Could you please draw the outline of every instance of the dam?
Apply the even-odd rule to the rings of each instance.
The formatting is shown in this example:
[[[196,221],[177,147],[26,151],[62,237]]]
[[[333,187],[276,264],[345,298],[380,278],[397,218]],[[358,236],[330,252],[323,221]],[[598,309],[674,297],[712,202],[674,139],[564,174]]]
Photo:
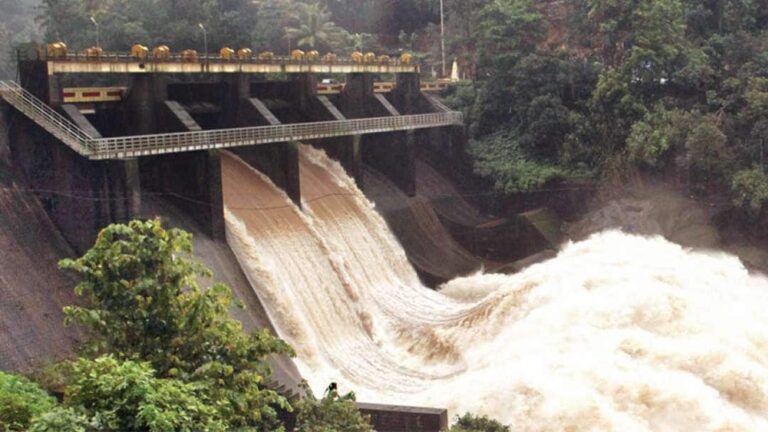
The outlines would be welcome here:
[[[3,180],[3,204],[26,199],[23,211],[4,206],[11,217],[0,229],[0,237],[12,252],[2,259],[3,270],[53,264],[57,257],[83,252],[103,224],[154,215],[194,233],[197,253],[249,308],[237,316],[249,327],[268,327],[297,349],[297,359],[275,359],[274,386],[295,393],[302,377],[318,395],[329,382],[338,382],[341,391],[355,391],[362,402],[437,408],[423,411],[424,424],[437,420],[433,430],[444,429],[447,413],[484,413],[523,430],[661,430],[669,426],[708,424],[719,430],[764,430],[768,425],[768,381],[764,351],[768,343],[766,279],[749,273],[736,258],[720,253],[690,250],[664,240],[608,231],[558,249],[561,240],[523,220],[504,220],[484,214],[456,191],[432,161],[464,144],[461,116],[451,113],[424,92],[415,72],[396,71],[393,91],[377,93],[371,71],[351,70],[339,94],[321,95],[313,70],[284,68],[290,79],[270,80],[260,72],[158,69],[132,72],[129,66],[80,65],[80,59],[52,68],[45,60],[31,59],[20,83],[5,83],[1,89],[7,149],[2,154],[11,176]],[[17,272],[2,285],[22,308],[3,303],[2,325],[11,328],[12,320],[31,323],[28,331],[4,335],[1,345],[32,349],[3,350],[2,366],[12,368],[45,356],[66,353],[82,335],[61,333],[54,317],[33,316],[33,307],[54,310],[71,299],[71,281],[60,275],[48,297]],[[113,92],[80,91],[81,100],[67,100],[74,89],[93,89],[87,81],[100,74],[115,78],[108,88],[122,88],[119,100],[92,101]],[[513,263],[541,250],[555,258],[523,269]],[[301,135],[286,126],[327,127],[339,127],[334,134]],[[17,234],[27,222],[43,228],[23,238]]]

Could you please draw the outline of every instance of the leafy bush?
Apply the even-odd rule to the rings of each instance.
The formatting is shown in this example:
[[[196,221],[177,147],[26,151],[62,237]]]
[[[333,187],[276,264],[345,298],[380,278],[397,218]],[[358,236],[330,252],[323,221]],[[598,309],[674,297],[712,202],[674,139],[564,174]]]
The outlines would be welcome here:
[[[29,432],[86,432],[96,430],[95,426],[89,422],[87,418],[84,414],[76,412],[74,409],[66,407],[57,407],[52,410],[45,413],[35,418],[29,428]]]
[[[225,430],[223,421],[217,418],[218,413],[214,405],[205,402],[196,395],[201,389],[198,384],[187,384],[175,379],[159,379],[154,376],[154,372],[148,364],[129,361],[120,362],[111,356],[104,356],[93,360],[81,359],[73,363],[64,403],[87,415],[98,430],[128,430],[157,432],[170,430],[183,431],[202,430],[221,431]]]
[[[55,399],[34,383],[23,377],[6,373],[0,371],[0,429],[5,432],[10,431],[26,431],[34,417],[52,409],[55,405]]]
[[[360,413],[355,404],[353,394],[345,396],[339,396],[334,390],[327,393],[322,399],[318,400],[312,396],[312,392],[308,391],[305,399],[296,404],[297,417],[296,432],[367,432],[372,431],[368,418]]]
[[[463,416],[458,418],[456,424],[450,428],[450,432],[509,432],[510,428],[496,421],[484,416],[474,416],[470,413],[467,413]]]
[[[230,427],[257,427],[269,430],[278,427],[275,407],[291,409],[284,397],[261,386],[264,377],[271,373],[265,357],[272,353],[292,354],[292,348],[263,329],[246,335],[240,323],[229,316],[229,308],[234,303],[230,289],[221,283],[204,290],[198,284],[198,279],[210,277],[212,272],[190,258],[192,247],[190,234],[180,230],[165,230],[159,220],[133,221],[126,225],[112,225],[102,230],[92,248],[78,260],[62,260],[61,267],[79,272],[83,278],[76,288],[76,294],[87,297],[84,305],[65,308],[66,321],[85,325],[93,335],[90,349],[92,353],[111,353],[118,361],[129,360],[149,363],[159,378],[178,379],[198,386],[200,399],[218,409],[220,418],[225,419]]]
[[[509,194],[530,191],[538,189],[550,182],[564,176],[565,172],[559,167],[530,159],[520,148],[517,137],[511,131],[505,131],[474,140],[470,144],[470,151],[475,159],[475,172],[479,175],[493,181],[496,189],[503,193]]]

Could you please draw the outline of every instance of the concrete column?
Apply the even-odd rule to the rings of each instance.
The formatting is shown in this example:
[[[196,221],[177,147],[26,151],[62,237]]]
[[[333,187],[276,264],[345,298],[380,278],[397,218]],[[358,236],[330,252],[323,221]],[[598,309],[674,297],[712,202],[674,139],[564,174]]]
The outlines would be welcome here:
[[[301,196],[298,153],[299,142],[286,142],[233,148],[232,151],[242,158],[245,162],[268,176],[277,186],[282,188],[295,204],[301,208]],[[248,99],[244,113],[249,115],[249,119],[257,124],[276,125],[282,124],[279,120],[260,99],[253,97]]]
[[[25,89],[30,92],[43,101],[51,102],[51,79],[56,76],[48,74],[47,62],[36,60],[23,60],[18,63],[20,81],[20,85]],[[59,95],[53,97],[53,101],[60,101],[62,96],[59,92]],[[60,89],[61,85],[54,86]],[[55,80],[60,83],[58,79]]]
[[[48,84],[49,104],[55,108],[61,106],[63,103],[63,86],[61,76],[57,75],[50,75],[48,80]]]
[[[416,114],[420,112],[419,105],[421,97],[420,78],[418,74],[414,73],[401,73],[396,75],[396,86],[391,94],[395,107],[403,114]]]
[[[225,239],[220,156],[217,150],[202,150],[149,157],[145,157],[128,166],[129,172],[141,170],[141,178],[146,189],[153,192],[164,194],[165,198],[187,213],[213,239]],[[181,132],[202,130],[181,104],[173,101],[167,101],[156,106],[162,125],[162,132]],[[126,186],[129,198],[135,189],[130,182]]]
[[[317,78],[315,74],[309,73],[303,73],[299,74],[293,74],[292,77],[294,84],[294,88],[293,101],[303,113],[307,113],[311,111],[312,105],[317,94]]]
[[[401,155],[401,159],[402,163],[399,175],[401,180],[401,186],[404,192],[410,196],[415,196],[416,192],[415,163],[416,130],[408,130],[405,134],[405,139],[404,154]]]
[[[206,159],[207,185],[207,200],[210,205],[208,220],[209,233],[214,240],[226,240],[226,227],[224,215],[224,210],[222,184],[222,178],[220,154],[219,150],[207,150],[205,155]]]
[[[136,158],[132,159],[121,161],[123,165],[125,182],[125,195],[127,199],[127,219],[134,219],[140,216],[142,212],[141,197],[141,187],[139,162]]]
[[[301,200],[300,174],[299,161],[299,142],[292,141],[281,145],[283,149],[282,167],[285,177],[285,183],[284,190],[291,200],[300,208],[302,207]]]
[[[251,97],[250,90],[250,75],[243,73],[236,73],[234,74],[223,74],[222,79],[227,85],[227,93],[223,102],[223,108],[224,124],[228,127],[236,127],[243,123],[241,113],[243,109],[243,104]]]
[[[120,161],[98,162],[83,161],[84,163],[92,165],[99,174],[92,177],[91,181],[93,192],[106,202],[96,210],[100,220],[105,224],[115,222],[123,222],[141,216],[141,191],[138,159],[129,159]],[[82,114],[75,105],[65,104],[61,106],[62,112],[80,128],[93,138],[101,138],[102,134],[96,129],[86,116]]]
[[[158,105],[168,100],[168,84],[166,78],[158,74],[135,74],[128,92],[128,96],[125,104],[127,112],[127,123],[129,128],[136,134],[150,134],[155,133],[161,129],[158,119],[159,112]]]
[[[348,74],[346,77],[346,84],[344,89],[339,98],[339,106],[346,117],[351,119],[368,117],[368,107],[370,99],[374,97],[374,78],[373,74]]]
[[[352,136],[352,144],[351,149],[352,153],[349,167],[347,168],[353,178],[354,178],[357,185],[362,191],[363,187],[363,177],[362,154],[362,135],[358,134]]]

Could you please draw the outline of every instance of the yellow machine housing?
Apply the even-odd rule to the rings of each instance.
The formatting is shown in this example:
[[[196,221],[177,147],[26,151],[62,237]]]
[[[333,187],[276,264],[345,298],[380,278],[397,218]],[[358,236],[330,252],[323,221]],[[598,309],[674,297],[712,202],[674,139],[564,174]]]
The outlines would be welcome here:
[[[47,56],[55,58],[66,57],[67,55],[67,45],[63,42],[55,42],[47,45]]]
[[[312,50],[308,52],[307,51],[306,58],[307,60],[313,62],[319,60],[320,56],[320,53],[316,50]]]
[[[170,48],[166,45],[161,45],[159,46],[154,48],[152,52],[152,55],[153,59],[162,60],[166,60],[170,58]]]
[[[186,50],[182,50],[180,54],[182,61],[190,62],[194,62],[198,61],[198,54],[196,50],[188,49],[184,49]]]
[[[243,60],[246,61],[251,59],[253,55],[253,51],[249,48],[242,48],[237,51],[237,56],[239,60]]]
[[[131,48],[131,56],[135,58],[140,60],[144,60],[148,57],[148,53],[149,51],[147,47],[140,44],[134,44]]]
[[[232,49],[228,47],[222,47],[219,53],[222,60],[234,60],[235,58],[235,51]]]
[[[103,54],[103,52],[102,48],[98,47],[89,47],[84,50],[84,55],[89,59],[96,59],[100,58]]]

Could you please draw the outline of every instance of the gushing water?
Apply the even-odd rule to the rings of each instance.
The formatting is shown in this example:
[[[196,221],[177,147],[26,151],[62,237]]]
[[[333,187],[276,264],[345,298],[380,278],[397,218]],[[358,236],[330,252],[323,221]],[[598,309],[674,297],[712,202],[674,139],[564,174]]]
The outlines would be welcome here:
[[[614,231],[599,234],[579,243],[566,245],[558,257],[513,276],[480,274],[451,281],[438,293],[421,286],[405,255],[375,210],[338,165],[316,150],[301,148],[303,210],[297,208],[264,177],[230,155],[223,158],[224,193],[227,210],[228,239],[282,337],[298,348],[298,365],[316,392],[334,380],[344,389],[356,390],[359,400],[446,407],[455,415],[468,411],[489,415],[522,431],[583,430],[650,431],[755,431],[768,429],[768,280],[749,274],[736,258],[715,252],[693,252],[659,238],[633,236]]]

